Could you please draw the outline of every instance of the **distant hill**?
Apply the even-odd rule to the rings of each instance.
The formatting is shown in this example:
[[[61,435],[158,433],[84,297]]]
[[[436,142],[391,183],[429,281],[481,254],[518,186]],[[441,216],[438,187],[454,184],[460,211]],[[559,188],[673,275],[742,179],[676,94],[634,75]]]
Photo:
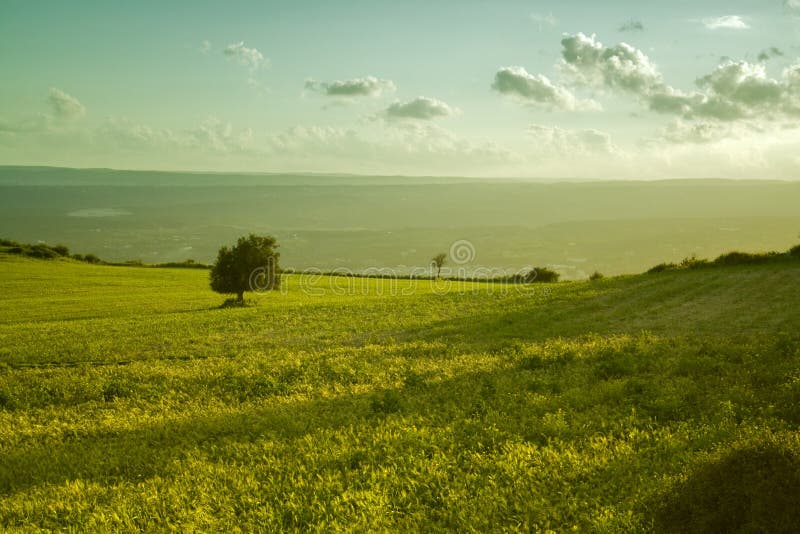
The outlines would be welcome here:
[[[402,271],[427,266],[434,254],[447,251],[452,243],[465,239],[474,245],[475,259],[465,269],[487,268],[515,270],[532,265],[548,266],[561,272],[564,278],[582,278],[596,270],[609,274],[640,272],[662,261],[675,262],[692,255],[711,258],[730,250],[768,251],[788,249],[800,232],[800,182],[689,180],[650,182],[536,182],[430,178],[213,174],[0,167],[0,228],[3,236],[21,242],[67,243],[75,253],[93,253],[109,261],[141,260],[146,263],[181,262],[190,258],[205,264],[214,258],[218,247],[247,232],[274,234],[279,240],[284,265],[296,268],[345,269],[390,268]]]

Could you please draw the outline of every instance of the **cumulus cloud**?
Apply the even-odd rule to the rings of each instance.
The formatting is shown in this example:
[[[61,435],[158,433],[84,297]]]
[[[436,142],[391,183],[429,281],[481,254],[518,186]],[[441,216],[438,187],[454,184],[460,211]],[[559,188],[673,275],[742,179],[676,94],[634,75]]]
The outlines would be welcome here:
[[[522,66],[503,67],[496,72],[492,88],[502,94],[509,95],[526,102],[539,105],[550,110],[565,110],[570,111],[582,109],[599,109],[600,105],[591,100],[580,100],[569,90],[552,82],[549,78],[541,74],[530,74]]]
[[[342,80],[330,82],[318,82],[314,80],[307,80],[305,84],[306,89],[319,92],[327,96],[348,98],[353,97],[370,96],[375,97],[379,96],[384,92],[392,92],[396,90],[395,84],[390,80],[379,79],[373,76],[366,76],[366,77],[347,80]]]
[[[136,122],[124,117],[110,117],[97,127],[95,134],[95,141],[99,146],[110,147],[131,151],[150,151],[167,152],[173,150],[225,153],[240,153],[254,150],[253,133],[248,129],[236,132],[231,124],[212,117],[203,121],[196,127],[184,130],[160,129]]]
[[[246,47],[243,41],[231,44],[223,49],[223,54],[228,58],[239,63],[244,66],[248,67],[252,70],[258,69],[261,65],[265,63],[265,58],[261,52],[255,48]]]
[[[437,99],[420,96],[404,103],[396,102],[390,105],[385,111],[386,116],[393,119],[406,119],[429,120],[441,117],[447,117],[457,114],[459,110]]]
[[[764,63],[725,60],[709,74],[697,80],[698,90],[686,92],[666,84],[656,65],[640,50],[624,42],[609,48],[592,36],[580,34],[564,36],[561,68],[578,82],[597,88],[604,88],[633,95],[655,112],[680,116],[689,119],[711,119],[723,121],[733,121],[757,117],[764,120],[772,120],[797,115],[800,108],[800,66],[785,68],[781,81],[768,77]]]
[[[582,33],[567,35],[560,41],[563,47],[561,69],[580,83],[596,87],[605,87],[640,94],[646,94],[663,84],[662,77],[654,63],[643,52],[624,42],[612,47],[607,47],[597,40],[595,35],[588,36]]]
[[[719,141],[733,136],[733,132],[730,123],[724,123],[704,121],[689,122],[681,119],[677,119],[670,122],[666,127],[662,129],[658,138],[651,140],[646,140],[646,142],[660,143],[662,140],[671,143],[681,144],[685,143],[700,144],[706,144]]]
[[[82,103],[76,98],[57,88],[50,88],[48,96],[48,101],[56,118],[69,120],[79,118],[85,115],[86,109]]]
[[[638,20],[634,19],[630,19],[621,25],[618,29],[619,32],[639,32],[644,31],[644,26],[642,22]]]
[[[676,114],[688,118],[708,118],[723,121],[733,121],[747,119],[758,119],[762,121],[779,120],[800,115],[800,65],[785,68],[781,80],[769,78],[764,65],[740,61],[727,60],[715,68],[710,74],[698,79],[697,84],[702,92],[687,93],[668,87],[650,96],[650,108],[657,112]]]
[[[621,150],[611,142],[611,138],[607,133],[593,129],[572,130],[540,125],[530,125],[526,132],[527,136],[534,141],[534,145],[540,154],[548,154],[554,156],[565,156],[608,155],[621,155]]]
[[[380,121],[369,122],[366,131],[326,126],[297,126],[270,136],[266,143],[266,152],[271,161],[279,161],[278,166],[289,170],[301,168],[331,172],[398,173],[414,174],[435,172],[466,175],[494,175],[498,169],[520,162],[519,155],[489,141],[465,138],[447,130],[432,122],[420,121],[405,121],[394,123],[390,126]]]
[[[728,15],[726,16],[704,18],[701,22],[708,30],[726,29],[743,30],[750,29],[750,27],[740,15]]]

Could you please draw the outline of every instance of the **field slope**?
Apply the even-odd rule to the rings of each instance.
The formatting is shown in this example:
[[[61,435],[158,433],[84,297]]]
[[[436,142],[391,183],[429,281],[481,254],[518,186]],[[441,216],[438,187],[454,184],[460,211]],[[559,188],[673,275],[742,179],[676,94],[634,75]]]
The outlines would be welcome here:
[[[647,531],[701,525],[724,528],[720,521],[774,521],[767,530],[780,531],[784,518],[754,501],[749,486],[768,496],[770,489],[746,479],[752,457],[763,475],[771,469],[790,477],[780,482],[791,497],[799,470],[797,429],[800,417],[800,267],[797,262],[671,272],[584,282],[536,285],[524,291],[476,283],[446,288],[419,283],[286,277],[286,291],[254,296],[249,308],[219,308],[222,298],[208,290],[206,271],[95,266],[65,260],[39,261],[0,254],[0,525],[6,529],[143,530],[392,530]],[[718,510],[730,505],[745,515],[707,516],[691,494],[707,480],[717,481],[701,491]],[[739,493],[715,496],[716,486],[735,488]]]

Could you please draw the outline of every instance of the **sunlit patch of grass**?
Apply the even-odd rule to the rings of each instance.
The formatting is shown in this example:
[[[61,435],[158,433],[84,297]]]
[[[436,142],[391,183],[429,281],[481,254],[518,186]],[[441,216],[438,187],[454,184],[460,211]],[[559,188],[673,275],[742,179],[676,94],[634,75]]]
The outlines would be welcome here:
[[[60,260],[1,259],[0,271],[0,524],[12,528],[116,530],[387,530],[648,531],[676,516],[693,517],[680,502],[698,502],[692,491],[715,498],[703,489],[740,452],[769,434],[785,446],[800,423],[800,309],[800,269],[787,264],[724,267],[551,285],[548,292],[498,294],[477,283],[467,291],[442,294],[423,284],[407,295],[386,294],[374,279],[352,295],[333,292],[328,278],[313,282],[322,294],[308,295],[297,276],[286,277],[287,292],[252,296],[248,307],[220,309],[221,297],[210,292],[204,271],[95,266]],[[652,503],[678,503],[662,511]],[[751,484],[743,474],[731,484]]]

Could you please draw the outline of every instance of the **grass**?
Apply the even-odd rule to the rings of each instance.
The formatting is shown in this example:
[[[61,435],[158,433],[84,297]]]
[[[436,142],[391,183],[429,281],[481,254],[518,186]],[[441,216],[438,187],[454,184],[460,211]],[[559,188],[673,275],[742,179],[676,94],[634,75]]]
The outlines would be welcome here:
[[[725,477],[765,458],[747,451],[766,451],[780,469],[796,465],[800,411],[800,268],[796,262],[776,262],[532,286],[524,294],[507,285],[399,280],[395,296],[385,280],[285,277],[285,291],[252,296],[250,307],[219,308],[224,299],[210,291],[205,270],[101,266],[60,259],[45,261],[0,254],[0,520],[6,528],[120,531],[148,530],[429,531],[647,531],[671,525],[720,524],[690,496],[717,480],[737,480],[742,492],[707,498],[708,506],[755,501],[745,490],[755,476]],[[771,503],[768,498],[736,521],[745,529]]]

